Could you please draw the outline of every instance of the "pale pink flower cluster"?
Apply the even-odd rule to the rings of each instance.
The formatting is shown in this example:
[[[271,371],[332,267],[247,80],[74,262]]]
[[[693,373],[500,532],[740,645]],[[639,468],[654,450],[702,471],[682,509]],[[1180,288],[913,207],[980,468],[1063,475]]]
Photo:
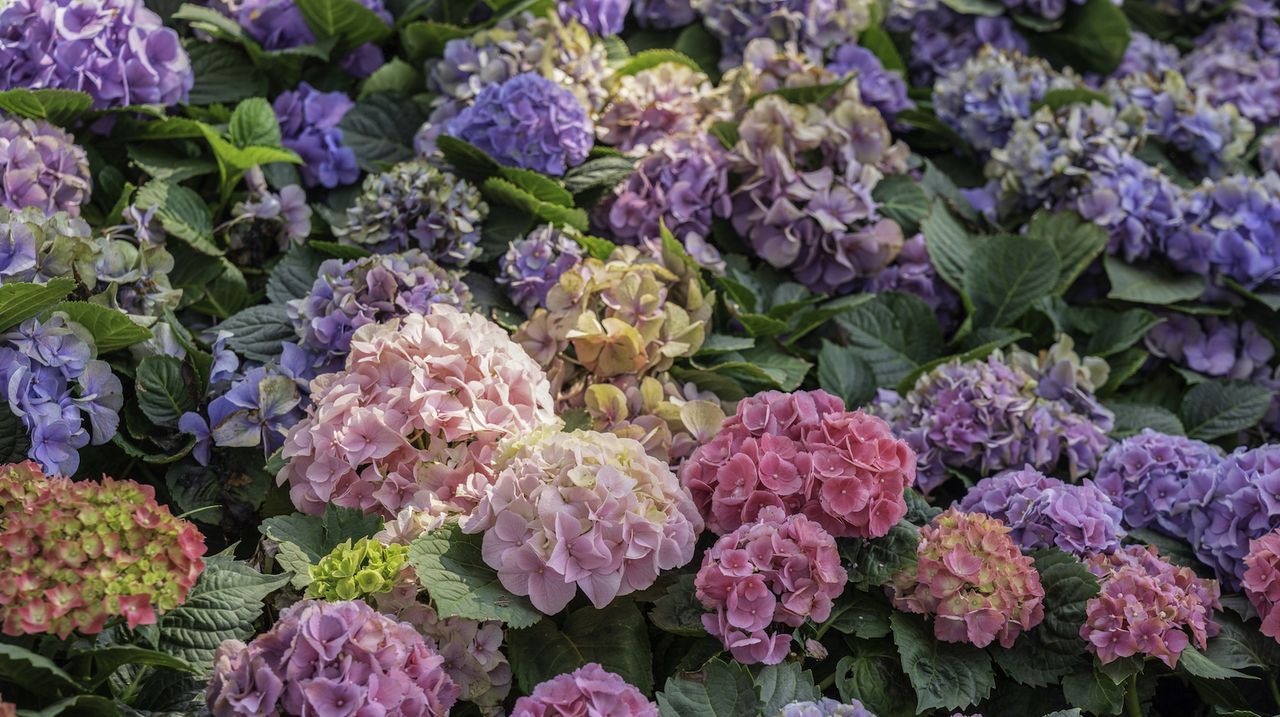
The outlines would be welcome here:
[[[695,582],[697,599],[714,612],[701,616],[704,628],[721,640],[737,661],[747,664],[778,664],[787,656],[792,638],[788,631],[773,628],[777,624],[797,628],[810,618],[817,624],[829,618],[833,602],[842,593],[849,576],[841,565],[834,538],[816,522],[801,515],[787,515],[777,505],[762,508],[757,519],[720,538],[705,555]]]
[[[803,513],[836,537],[881,537],[907,513],[903,491],[915,481],[917,457],[905,441],[897,439],[883,420],[860,411],[846,412],[843,400],[820,390],[789,393],[766,391],[739,402],[736,414],[728,419],[714,439],[698,448],[681,468],[681,477],[706,517],[709,529],[722,535],[754,520],[762,507],[777,506],[789,514]]]
[[[603,608],[617,596],[651,587],[660,572],[683,566],[693,558],[696,539],[704,526],[695,506],[666,463],[648,456],[639,441],[593,431],[560,432],[550,428],[503,443],[493,484],[461,527],[467,533],[483,532],[483,559],[496,570],[504,587],[517,595],[527,595],[538,610],[551,615],[563,610],[580,588],[597,608]]]
[[[293,503],[304,513],[320,514],[328,503],[392,517],[404,506],[432,512],[465,512],[475,505],[488,482],[494,449],[501,438],[556,423],[549,383],[542,369],[499,327],[478,314],[464,313],[450,306],[436,305],[428,315],[412,314],[397,320],[361,327],[354,335],[344,370],[314,379],[311,388],[314,405],[288,435],[282,455],[289,460],[278,481],[290,484]]]
[[[515,705],[511,717],[659,717],[658,707],[643,696],[639,689],[627,683],[621,676],[607,671],[597,663],[589,663],[571,673],[559,675],[536,686],[531,695],[520,698]]]
[[[1275,609],[1280,603],[1280,529],[1250,542],[1250,550],[1244,560],[1246,569],[1243,580],[1243,587],[1245,594],[1257,610],[1262,621],[1261,629],[1262,633],[1280,641],[1280,610]]]

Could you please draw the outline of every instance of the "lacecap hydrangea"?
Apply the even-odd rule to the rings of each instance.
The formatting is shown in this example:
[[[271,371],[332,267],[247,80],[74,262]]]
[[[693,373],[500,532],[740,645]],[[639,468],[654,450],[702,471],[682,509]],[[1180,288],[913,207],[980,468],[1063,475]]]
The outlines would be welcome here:
[[[1221,451],[1210,444],[1183,436],[1167,435],[1148,428],[1113,445],[1103,456],[1095,473],[1094,482],[1122,509],[1125,525],[1135,529],[1150,527],[1178,537],[1186,535],[1185,514],[1179,514],[1179,499],[1193,472],[1214,467],[1222,458]]]
[[[1244,558],[1248,554],[1250,540],[1261,537],[1280,526],[1280,470],[1280,444],[1269,444],[1252,449],[1241,447],[1213,466],[1194,471],[1178,500],[1174,519],[1187,525],[1186,537],[1200,560],[1213,569],[1219,581],[1230,589],[1237,589],[1245,571]]]
[[[562,432],[554,427],[529,435],[515,437],[499,447],[491,487],[483,494],[476,509],[461,522],[465,533],[483,533],[482,556],[509,592],[528,596],[535,608],[548,615],[560,612],[580,589],[597,609],[603,609],[616,597],[652,586],[661,571],[677,568],[692,560],[695,542],[704,525],[690,497],[666,464],[647,455],[642,445],[631,439],[593,431]]]
[[[360,176],[354,151],[343,143],[344,133],[338,124],[355,103],[343,92],[323,92],[302,81],[296,90],[283,92],[274,101],[273,108],[280,125],[283,145],[296,153],[303,161],[298,170],[305,186],[332,188],[352,183]]]
[[[86,153],[67,132],[42,120],[12,118],[0,112],[0,191],[0,205],[15,210],[33,207],[47,214],[63,211],[74,217],[80,215],[80,205],[86,201],[91,189],[91,179]]]
[[[1017,470],[1009,470],[984,479],[975,484],[956,507],[965,513],[982,513],[1001,521],[1010,528],[1010,538],[1026,551],[1052,547],[1079,556],[1095,553],[1108,553],[1119,547],[1124,531],[1121,525],[1121,510],[1092,480],[1076,485],[1046,476],[1030,466]]]
[[[167,507],[157,504],[153,487],[126,480],[80,481],[43,474],[36,464],[30,462],[0,467],[0,603],[3,633],[10,636],[49,634],[65,640],[74,630],[86,635],[101,632],[110,618],[123,617],[129,628],[156,623],[158,615],[182,605],[203,568],[204,538],[192,524],[171,515]]]
[[[658,717],[658,707],[645,698],[639,689],[629,684],[620,676],[605,670],[599,663],[589,663],[570,673],[562,674],[537,685],[530,695],[521,697],[514,706],[511,717],[574,717],[580,715],[607,715],[611,717]]]
[[[1280,531],[1274,531],[1251,541],[1249,551],[1245,558],[1246,569],[1242,582],[1243,591],[1258,613],[1261,620],[1261,630],[1264,635],[1280,641],[1280,610],[1275,609],[1280,603]]]
[[[523,238],[514,240],[510,243],[506,252],[499,260],[500,272],[495,278],[496,283],[506,287],[508,295],[528,316],[540,307],[545,307],[546,298],[551,288],[557,284],[560,276],[573,267],[582,259],[583,251],[580,245],[569,235],[552,225],[546,224],[537,227]]]

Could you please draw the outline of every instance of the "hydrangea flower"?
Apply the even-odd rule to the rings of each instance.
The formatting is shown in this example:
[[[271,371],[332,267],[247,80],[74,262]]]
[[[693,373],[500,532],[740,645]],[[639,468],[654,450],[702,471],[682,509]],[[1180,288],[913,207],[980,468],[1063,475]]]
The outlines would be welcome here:
[[[824,698],[816,701],[802,702],[795,702],[785,706],[775,717],[875,717],[859,700],[852,700],[848,705],[829,698]]]
[[[404,506],[435,511],[469,509],[481,487],[469,481],[487,482],[493,450],[499,438],[555,422],[549,385],[541,368],[499,327],[476,314],[463,313],[447,305],[434,305],[429,315],[413,314],[381,324],[371,324],[356,330],[344,369],[311,382],[313,406],[288,435],[282,456],[289,461],[279,475],[279,483],[289,482],[292,501],[303,513],[320,514],[328,503],[393,517]]]
[[[0,699],[0,717],[18,717],[17,708],[15,704],[3,701],[1,696]]]
[[[1144,338],[1145,345],[1152,354],[1206,375],[1239,379],[1250,379],[1265,371],[1269,361],[1275,356],[1275,347],[1254,322],[1249,320],[1239,321],[1216,316],[1193,316],[1171,312],[1164,317],[1164,321],[1149,330]]]
[[[28,462],[0,467],[0,611],[3,633],[10,636],[49,634],[65,640],[76,629],[83,635],[101,632],[109,618],[122,616],[130,629],[156,623],[158,615],[181,605],[204,567],[205,539],[192,524],[172,516],[167,507],[157,504],[153,487],[126,480],[74,481],[61,477],[44,475],[36,464]]]
[[[1218,582],[1198,578],[1191,569],[1172,565],[1160,558],[1154,547],[1131,545],[1108,555],[1093,555],[1087,561],[1088,569],[1100,579],[1101,593],[1087,602],[1085,623],[1080,627],[1080,636],[1103,665],[1133,655],[1153,656],[1171,668],[1176,667],[1180,654],[1192,640],[1202,650],[1207,647],[1207,638],[1218,633],[1218,626],[1212,622],[1212,611],[1220,608]]]
[[[92,96],[95,109],[146,104],[173,105],[184,101],[195,80],[190,61],[175,30],[165,27],[160,17],[145,6],[143,0],[12,0],[0,10],[0,90],[49,88],[84,91]]]
[[[962,14],[933,0],[919,2],[893,2],[886,23],[887,30],[908,33],[911,52],[908,65],[913,85],[931,88],[938,77],[957,69],[986,46],[999,50],[1014,50],[1026,54],[1029,49],[1026,39],[1019,33],[1012,19],[1002,15],[993,17]]]
[[[344,92],[322,92],[303,81],[296,90],[283,92],[274,100],[273,109],[280,124],[283,146],[297,153],[303,162],[298,168],[304,184],[309,187],[332,188],[353,183],[360,176],[354,152],[343,144],[344,132],[338,125],[349,110],[354,107],[354,103]]]
[[[0,112],[0,205],[16,210],[34,206],[49,215],[62,210],[74,218],[80,215],[80,205],[87,200],[91,189],[91,179],[86,152],[74,142],[74,138],[63,130],[42,120],[11,118]],[[0,57],[5,52],[0,43]]]
[[[981,648],[998,640],[1001,646],[1010,648],[1021,633],[1038,625],[1044,617],[1044,591],[1031,558],[1022,554],[1009,535],[1010,529],[998,520],[981,513],[962,513],[952,507],[921,529],[916,565],[894,576],[891,587],[894,606],[899,609],[932,617],[936,638],[946,642],[967,642]]]
[[[934,86],[934,103],[938,118],[953,129],[975,150],[986,152],[1005,145],[1011,136],[1015,120],[1029,118],[1038,104],[1049,91],[1072,88],[1077,84],[1074,78],[1060,74],[1041,58],[1028,56],[1016,51],[985,47],[975,56],[956,69],[940,77]]]
[[[305,296],[288,302],[288,312],[303,347],[314,353],[322,367],[340,367],[349,349],[353,334],[362,326],[382,322],[411,313],[427,314],[433,305],[442,304],[466,310],[471,302],[471,293],[458,272],[443,269],[419,250],[412,249],[401,254],[377,254],[353,260],[328,259],[319,266],[317,279]]]
[[[826,66],[827,70],[840,77],[853,74],[862,102],[877,109],[887,120],[893,121],[900,112],[916,107],[908,97],[906,83],[900,72],[887,70],[873,52],[852,42],[848,42],[836,48]]]
[[[353,600],[391,591],[407,563],[408,547],[398,544],[385,545],[375,540],[362,538],[354,543],[349,539],[339,545],[309,568],[310,583],[306,587],[306,597],[332,601]]]
[[[691,5],[691,0],[632,0],[632,13],[642,27],[661,29],[679,28],[692,23],[698,17]]]
[[[1280,283],[1280,174],[1269,173],[1259,177],[1234,175],[1205,183],[1190,193],[1185,220],[1182,227],[1167,239],[1165,254],[1178,269],[1204,275],[1213,274],[1229,277],[1250,288]]]
[[[442,264],[464,266],[479,255],[480,227],[490,211],[477,188],[428,161],[410,160],[396,165],[386,172],[367,175],[356,203],[347,210],[346,223],[333,228],[333,232],[340,242],[362,246],[376,253],[398,252],[413,248],[420,249],[431,259]]]
[[[312,210],[308,204],[305,191],[295,183],[283,187],[277,192],[270,189],[260,167],[254,167],[245,173],[245,181],[249,194],[232,208],[233,217],[230,228],[232,247],[247,243],[238,234],[261,235],[275,235],[277,249],[285,253],[291,246],[305,239],[310,235]]]
[[[1106,228],[1109,234],[1108,252],[1131,262],[1163,253],[1166,239],[1181,226],[1186,210],[1185,192],[1160,170],[1113,146],[1106,146],[1093,155],[1089,163],[1089,170],[1075,196],[1062,197],[1058,205],[1077,211],[1084,218]]]
[[[1280,602],[1280,531],[1273,531],[1250,542],[1249,551],[1245,558],[1246,568],[1242,583],[1244,593],[1257,611],[1262,622],[1261,630],[1264,635],[1280,640],[1280,611],[1275,609]]]
[[[654,376],[622,376],[603,382],[589,383],[583,392],[582,402],[595,430],[635,439],[642,444],[649,455],[671,464],[679,464],[699,446],[709,441],[720,429],[725,417],[721,401],[713,392],[700,390],[692,383],[680,384],[664,372]],[[570,396],[565,403],[576,405],[578,396]]]
[[[916,234],[905,241],[900,252],[894,261],[873,276],[864,288],[869,292],[896,292],[914,295],[924,301],[937,317],[944,332],[949,332],[960,324],[963,312],[960,295],[941,278],[930,257],[923,234]]]
[[[85,285],[96,285],[95,266],[101,253],[101,246],[92,235],[92,231],[87,223],[64,212],[46,214],[41,208],[31,207],[16,211],[0,205],[0,284],[12,282],[44,282],[61,277],[75,278]]]
[[[558,0],[557,11],[562,21],[567,22],[575,20],[591,33],[602,36],[618,34],[622,31],[632,0]]]
[[[1260,141],[1258,160],[1262,172],[1271,172],[1280,174],[1280,131],[1274,131],[1263,136]]]
[[[461,523],[465,533],[484,532],[482,554],[506,589],[517,595],[527,595],[534,607],[550,616],[563,610],[580,589],[598,610],[617,597],[650,587],[661,572],[682,566],[693,558],[695,540],[704,525],[689,495],[666,464],[647,455],[638,441],[592,431],[561,432],[554,427],[528,436],[518,436],[500,447],[491,489],[486,490],[474,512]]]
[[[1035,550],[1053,546],[1078,556],[1099,552],[1108,553],[1119,547],[1124,531],[1121,525],[1121,509],[1091,480],[1078,485],[1067,484],[1028,466],[1020,470],[1008,470],[976,483],[956,506],[964,513],[982,513],[1001,521],[1010,528],[1010,538],[1024,550]]]
[[[563,274],[571,269],[582,259],[583,251],[580,245],[571,237],[549,223],[536,228],[523,238],[511,242],[506,253],[499,260],[500,272],[495,279],[498,284],[506,287],[509,298],[527,314],[531,314],[539,307],[545,307],[547,294]]]
[[[691,0],[691,7],[702,16],[705,27],[720,41],[722,57],[719,67],[726,70],[740,63],[744,49],[751,40],[758,38],[770,38],[782,43],[793,43],[819,60],[827,51],[857,35],[871,24],[871,3],[866,0],[731,0],[727,2],[716,0]]]
[[[15,329],[0,336],[0,381],[9,410],[19,419],[30,437],[28,456],[52,474],[73,475],[81,463],[78,450],[91,442],[96,446],[109,441],[116,431],[124,400],[121,383],[106,362],[97,359],[93,338],[85,328],[70,321],[62,312],[54,312],[42,321],[36,318],[28,319]]]
[[[1206,93],[1209,101],[1214,107],[1233,103],[1242,115],[1261,125],[1273,124],[1280,116],[1280,26],[1277,22],[1280,12],[1271,2],[1239,2],[1234,5],[1227,19],[1214,25],[1195,41],[1195,48],[1182,58],[1182,67],[1188,84]]]
[[[1209,444],[1182,436],[1165,435],[1148,428],[1113,445],[1104,455],[1098,465],[1094,481],[1122,509],[1125,523],[1131,528],[1145,528],[1149,526],[1179,537],[1186,535],[1186,526],[1174,518],[1180,496],[1193,472],[1214,467],[1222,458],[1220,450]]]
[[[520,698],[514,707],[510,717],[575,717],[579,715],[607,715],[611,717],[659,717],[657,706],[645,698],[639,689],[627,683],[618,675],[607,671],[597,663],[589,663],[573,672],[560,675],[537,685],[531,694]]]
[[[190,412],[183,415],[178,428],[203,440],[206,433],[215,446],[247,448],[261,445],[265,457],[281,448],[290,429],[302,419],[306,396],[305,381],[299,387],[299,376],[289,360],[280,363],[254,367],[235,377],[226,391],[219,394],[209,403],[207,425],[198,413]]]
[[[526,72],[502,83],[487,86],[477,96],[474,104],[461,111],[448,125],[447,134],[471,143],[502,164],[558,176],[584,161],[593,143],[594,127],[586,109],[570,91],[539,74]]]
[[[596,134],[601,142],[614,147],[625,154],[643,156],[661,140],[677,135],[697,132],[715,107],[710,81],[705,74],[680,63],[667,62],[618,79],[607,103],[596,122]]]
[[[317,39],[293,0],[216,0],[215,4],[223,5],[223,9],[241,25],[251,37],[267,50],[284,50],[317,43]],[[367,77],[384,64],[383,52],[374,43],[367,43],[356,48],[340,61],[342,68],[356,77]],[[359,0],[360,4],[378,16],[381,20],[389,25],[393,24],[393,17],[385,8],[383,0]]]
[[[373,709],[387,717],[446,717],[456,701],[460,690],[442,669],[443,657],[410,625],[378,613],[362,601],[329,603],[303,600],[282,611],[274,627],[245,644],[237,640],[226,640],[219,646],[205,696],[207,704],[214,717],[254,717],[274,714],[291,716],[352,714]]]
[[[1200,560],[1213,569],[1222,584],[1232,590],[1237,589],[1245,571],[1243,560],[1248,551],[1250,540],[1260,537],[1280,526],[1280,503],[1275,498],[1280,492],[1280,445],[1270,444],[1253,449],[1239,448],[1214,466],[1193,472],[1176,504],[1175,519],[1188,524],[1187,538]]]
[[[789,514],[805,514],[835,537],[883,537],[907,512],[903,491],[915,481],[916,456],[907,443],[896,438],[883,420],[865,413],[844,411],[844,400],[820,390],[789,393],[766,391],[738,402],[737,410],[711,441],[700,446],[681,468],[681,478],[707,519],[709,529],[722,535],[754,520],[761,509],[774,505]]]
[[[816,522],[799,514],[788,515],[779,506],[767,506],[753,519],[720,538],[705,554],[695,581],[697,599],[713,613],[703,614],[702,624],[712,636],[719,638],[736,661],[748,664],[778,664],[789,654],[791,634],[780,626],[799,627],[809,620],[820,624],[829,618],[834,600],[840,596],[849,577],[841,565],[834,538]]]
[[[1120,63],[1112,73],[1111,78],[1118,78],[1145,74],[1160,78],[1165,72],[1178,69],[1180,62],[1180,53],[1176,47],[1168,43],[1155,39],[1141,31],[1133,30],[1127,47]]]

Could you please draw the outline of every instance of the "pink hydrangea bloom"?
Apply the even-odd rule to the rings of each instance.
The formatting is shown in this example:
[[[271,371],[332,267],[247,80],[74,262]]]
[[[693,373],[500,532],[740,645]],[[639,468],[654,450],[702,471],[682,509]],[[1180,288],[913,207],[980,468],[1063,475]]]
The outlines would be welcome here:
[[[477,314],[463,313],[450,306],[434,305],[429,315],[411,314],[399,320],[363,326],[354,334],[344,370],[314,379],[311,388],[314,405],[288,435],[282,455],[290,461],[278,476],[281,484],[289,482],[292,501],[304,513],[321,514],[327,502],[393,518],[404,505],[432,512],[468,511],[488,483],[493,450],[502,437],[556,422],[548,379],[542,369],[500,327]]]
[[[998,639],[1002,647],[1011,648],[1020,633],[1039,624],[1044,616],[1044,591],[1031,558],[1023,555],[1009,535],[1009,527],[983,513],[962,513],[952,507],[921,529],[917,566],[896,575],[892,584],[894,606],[905,611],[932,616],[936,638],[948,642],[968,642],[983,648]]]
[[[496,570],[504,587],[517,595],[527,595],[537,610],[555,615],[569,603],[579,587],[597,608],[603,608],[616,597],[652,586],[660,571],[683,566],[692,559],[697,536],[704,526],[692,500],[665,463],[647,455],[638,441],[593,431],[560,432],[548,429],[503,444],[493,485],[461,527],[468,533],[484,532],[482,549],[484,561]]]
[[[247,645],[237,640],[227,640],[217,649],[213,673],[206,690],[206,701],[214,717],[268,717],[277,715],[331,717],[378,715],[382,717],[445,717],[456,701],[460,689],[443,670],[443,660],[412,626],[380,614],[362,601],[326,602],[302,601],[283,611],[274,627]]]
[[[897,439],[883,420],[858,411],[846,413],[843,401],[821,390],[790,393],[766,391],[739,402],[736,414],[728,419],[714,439],[698,448],[681,468],[681,478],[707,519],[708,529],[722,535],[754,520],[763,506],[777,506],[789,514],[803,513],[836,537],[881,537],[907,513],[903,490],[915,481],[916,455],[905,442]]]
[[[833,601],[842,593],[848,577],[840,562],[834,538],[815,521],[799,514],[787,516],[778,506],[767,506],[760,511],[756,521],[744,524],[718,540],[705,555],[695,581],[697,597],[705,607],[715,611],[702,617],[703,626],[722,641],[739,663],[779,664],[789,652],[791,636],[787,630],[771,629],[777,624],[799,628],[808,618],[819,624],[829,618]]]
[[[0,694],[0,717],[17,717],[17,707],[13,703],[3,702],[3,696]]]
[[[625,682],[620,676],[605,670],[598,663],[588,663],[574,672],[557,676],[536,686],[530,696],[522,697],[516,702],[511,717],[593,717],[597,715],[611,717],[659,717],[658,707],[643,696],[639,689]]]
[[[1280,529],[1250,542],[1250,550],[1244,560],[1246,569],[1243,580],[1243,588],[1246,595],[1257,610],[1262,620],[1262,633],[1280,641],[1280,610],[1275,609],[1280,602]]]
[[[1159,557],[1154,547],[1130,545],[1109,555],[1099,554],[1088,557],[1089,570],[1100,579],[1101,593],[1087,603],[1086,622],[1081,626],[1080,635],[1103,664],[1137,654],[1155,657],[1171,668],[1176,667],[1180,655],[1191,639],[1203,650],[1209,638],[1220,630],[1212,620],[1212,610],[1220,608],[1218,582],[1197,577],[1190,568],[1173,566]]]
[[[0,466],[0,612],[3,634],[15,636],[49,633],[65,639],[74,629],[86,634],[101,632],[109,617],[122,616],[130,628],[157,622],[157,615],[181,605],[204,568],[205,538],[191,523],[172,516],[167,507],[156,503],[154,487],[130,481],[116,481],[105,477],[99,482],[45,476],[34,462]]]

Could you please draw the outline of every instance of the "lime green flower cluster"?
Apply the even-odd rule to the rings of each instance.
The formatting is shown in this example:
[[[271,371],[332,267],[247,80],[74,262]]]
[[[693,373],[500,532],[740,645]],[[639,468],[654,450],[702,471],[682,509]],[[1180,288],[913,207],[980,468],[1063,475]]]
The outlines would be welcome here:
[[[399,574],[407,561],[407,547],[403,545],[385,545],[375,540],[363,538],[352,544],[351,539],[336,547],[332,552],[310,568],[311,583],[306,588],[306,597],[331,601],[350,600],[391,591]]]

